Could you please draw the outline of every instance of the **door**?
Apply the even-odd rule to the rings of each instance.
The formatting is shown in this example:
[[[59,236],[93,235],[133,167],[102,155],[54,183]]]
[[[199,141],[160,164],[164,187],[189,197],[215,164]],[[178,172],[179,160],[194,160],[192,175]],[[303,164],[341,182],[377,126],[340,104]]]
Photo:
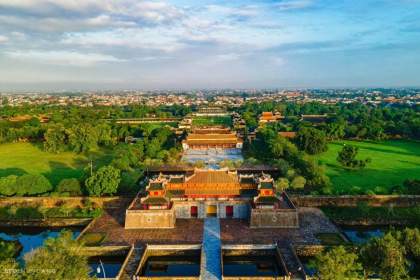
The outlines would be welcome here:
[[[207,208],[207,217],[217,217],[217,205],[208,205]]]
[[[197,218],[198,216],[198,207],[196,206],[191,206],[190,213],[192,218]]]
[[[234,213],[233,206],[226,206],[226,217],[229,218],[233,218]]]

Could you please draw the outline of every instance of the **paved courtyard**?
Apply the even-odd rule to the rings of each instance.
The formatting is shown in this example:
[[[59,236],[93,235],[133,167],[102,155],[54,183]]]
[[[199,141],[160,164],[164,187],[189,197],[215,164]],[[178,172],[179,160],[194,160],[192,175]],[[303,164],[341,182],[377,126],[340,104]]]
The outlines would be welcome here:
[[[239,243],[252,244],[268,244],[278,242],[291,242],[295,244],[320,244],[320,241],[316,238],[316,234],[321,233],[338,233],[339,231],[335,225],[317,208],[311,208],[303,207],[299,209],[300,229],[250,229],[248,220],[232,219],[220,219],[220,232],[222,244],[230,244]],[[105,233],[106,237],[102,245],[119,245],[144,244],[148,243],[155,244],[195,244],[202,243],[204,221],[201,219],[177,219],[175,229],[137,229],[125,230],[124,223],[125,209],[110,209],[101,217],[95,220],[87,231],[93,233]]]
[[[218,163],[224,160],[229,160],[234,161],[243,160],[243,155],[242,157],[241,149],[210,149],[202,150],[194,149],[190,149],[183,152],[182,161],[190,162],[194,163],[198,161],[204,161],[208,168],[215,168],[215,169],[219,168]]]

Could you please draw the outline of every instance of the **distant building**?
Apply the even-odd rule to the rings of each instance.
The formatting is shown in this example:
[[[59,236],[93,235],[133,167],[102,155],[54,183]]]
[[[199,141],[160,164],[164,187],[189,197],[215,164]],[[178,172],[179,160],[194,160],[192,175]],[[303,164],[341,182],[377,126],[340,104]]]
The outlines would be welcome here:
[[[216,148],[227,149],[242,149],[243,142],[233,131],[232,133],[230,129],[222,127],[210,127],[206,128],[200,128],[196,129],[191,133],[187,136],[186,140],[183,141],[182,144],[184,150],[193,149],[212,149]]]
[[[274,113],[274,114],[271,112],[264,112],[260,115],[259,120],[259,124],[261,124],[277,122],[284,118],[279,112]]]
[[[283,137],[285,138],[292,139],[296,137],[296,132],[279,132],[278,134]]]

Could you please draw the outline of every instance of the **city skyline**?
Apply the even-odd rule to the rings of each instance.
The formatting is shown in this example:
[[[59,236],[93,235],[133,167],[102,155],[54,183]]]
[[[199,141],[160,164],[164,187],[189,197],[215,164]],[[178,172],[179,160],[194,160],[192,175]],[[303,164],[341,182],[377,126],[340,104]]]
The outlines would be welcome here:
[[[386,1],[340,1],[302,0],[268,1],[237,1],[227,4],[222,1],[157,1],[113,1],[109,0],[69,1],[29,0],[12,2],[0,0],[0,90],[121,89],[176,89],[209,88],[366,87],[419,86],[418,73],[420,62],[420,21],[417,16],[420,11],[420,1],[414,0]]]

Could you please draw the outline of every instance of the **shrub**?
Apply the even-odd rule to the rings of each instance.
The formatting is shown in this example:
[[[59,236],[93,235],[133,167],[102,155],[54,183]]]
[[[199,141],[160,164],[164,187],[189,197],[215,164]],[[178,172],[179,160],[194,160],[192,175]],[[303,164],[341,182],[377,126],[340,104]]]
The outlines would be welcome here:
[[[36,208],[32,207],[20,207],[22,208],[18,208],[15,213],[15,218],[18,219],[41,219],[43,218],[43,214]]]
[[[297,176],[294,178],[293,179],[291,183],[290,186],[292,189],[303,189],[306,183],[306,179],[302,176]]]
[[[19,177],[16,182],[17,190],[16,194],[19,196],[32,195],[37,195],[46,193],[52,191],[53,188],[50,182],[44,176],[40,175],[25,174]]]
[[[80,183],[77,179],[73,178],[69,179],[65,179],[61,180],[57,187],[56,191],[60,193],[67,193],[71,196],[78,196],[82,195],[81,187]]]
[[[16,182],[18,177],[15,175],[11,175],[9,176],[0,178],[0,195],[8,196],[12,196],[16,194]]]

